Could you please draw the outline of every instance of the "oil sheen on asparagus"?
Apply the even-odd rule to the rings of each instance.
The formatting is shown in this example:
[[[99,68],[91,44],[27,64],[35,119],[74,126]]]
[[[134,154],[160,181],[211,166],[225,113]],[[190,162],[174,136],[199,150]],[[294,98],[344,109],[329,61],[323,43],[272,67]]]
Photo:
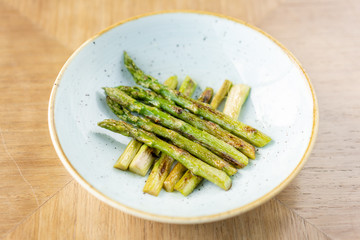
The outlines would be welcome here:
[[[240,113],[241,108],[248,96],[250,89],[247,85],[237,84],[232,86],[232,87],[229,91],[225,106],[229,106],[227,108],[225,107],[223,112],[228,115],[235,119],[237,119]],[[203,178],[193,174],[188,170],[179,181],[175,186],[174,189],[180,192],[185,196],[187,196],[199,185]],[[215,100],[221,102],[226,95],[222,94],[223,98],[218,98]],[[241,101],[237,100],[241,99]]]
[[[108,106],[120,120],[107,119],[97,124],[101,127],[133,138],[123,153],[115,163],[114,167],[124,170],[128,169],[133,172],[143,176],[153,167],[143,189],[144,192],[157,197],[163,187],[167,191],[177,190],[185,196],[189,195],[204,178],[225,190],[230,190],[232,183],[230,176],[234,175],[238,168],[244,168],[248,163],[248,158],[255,159],[255,147],[263,147],[270,142],[271,138],[258,130],[237,120],[242,106],[246,100],[250,91],[250,87],[242,84],[233,84],[230,80],[225,80],[217,93],[212,97],[214,92],[212,88],[206,88],[197,100],[191,98],[197,83],[187,76],[178,91],[176,90],[177,82],[177,77],[173,76],[169,78],[162,84],[156,79],[144,73],[134,62],[125,51],[124,53],[124,64],[137,84],[150,90],[137,87],[120,86],[115,88],[105,87],[106,99]],[[228,95],[223,112],[215,110]],[[160,157],[156,162],[154,153]],[[172,164],[177,161],[177,162],[171,171]]]
[[[129,71],[132,75],[136,83],[144,87],[149,88],[155,92],[161,95],[165,98],[173,101],[178,105],[182,107],[187,109],[195,114],[199,115],[206,119],[218,124],[227,130],[238,136],[243,138],[252,144],[258,147],[263,147],[271,141],[270,137],[258,130],[252,127],[241,122],[235,120],[221,112],[214,109],[208,105],[196,100],[187,97],[178,91],[170,89],[157,81],[156,79],[150,76],[145,74],[142,70],[137,67],[133,61],[125,51],[124,53],[124,61],[125,65]]]
[[[248,162],[248,158],[243,154],[230,145],[223,141],[204,131],[198,129],[189,124],[166,113],[154,107],[151,107],[136,100],[127,95],[127,94],[116,88],[104,88],[107,95],[113,100],[122,106],[129,109],[129,110],[145,116],[155,122],[181,133],[188,138],[195,141],[199,142],[212,151],[221,157],[225,159],[231,163],[240,167],[246,166]]]
[[[123,121],[118,121],[111,119],[107,119],[98,123],[99,126],[108,130],[119,133],[126,136],[132,137],[148,146],[159,150],[180,162],[188,169],[195,174],[204,178],[212,182],[225,190],[230,189],[231,185],[231,180],[229,176],[224,172],[211,166],[196,158],[186,151],[173,145],[166,142],[156,137],[155,135],[141,129],[139,129]]]

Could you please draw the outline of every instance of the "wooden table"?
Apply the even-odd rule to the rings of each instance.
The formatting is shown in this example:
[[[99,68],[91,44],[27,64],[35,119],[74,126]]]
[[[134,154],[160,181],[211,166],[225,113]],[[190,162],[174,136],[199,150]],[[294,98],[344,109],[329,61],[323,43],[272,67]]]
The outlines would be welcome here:
[[[329,0],[269,0],[239,1],[223,0],[145,1],[141,0],[103,1],[79,1],[66,0],[42,1],[0,0],[0,177],[0,238],[11,239],[227,239],[360,239],[360,26],[360,0],[341,1]],[[260,27],[278,39],[296,55],[305,67],[314,85],[319,100],[320,122],[318,139],[312,154],[305,167],[298,176],[281,194],[255,210],[234,218],[219,222],[199,225],[174,225],[157,223],[140,219],[123,213],[104,204],[90,195],[75,182],[66,171],[55,153],[49,137],[47,122],[47,108],[50,91],[59,70],[71,53],[85,40],[110,24],[141,13],[168,9],[189,9],[204,10],[221,13],[245,20]]]

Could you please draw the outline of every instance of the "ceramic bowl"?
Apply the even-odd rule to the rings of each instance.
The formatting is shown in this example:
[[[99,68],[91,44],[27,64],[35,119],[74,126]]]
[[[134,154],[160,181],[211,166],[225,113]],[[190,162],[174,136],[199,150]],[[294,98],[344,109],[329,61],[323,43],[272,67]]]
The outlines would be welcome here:
[[[167,12],[146,15],[133,18],[109,27],[83,44],[67,61],[56,79],[51,95],[49,106],[49,125],[51,137],[57,153],[66,168],[76,180],[92,194],[106,203],[129,214],[156,221],[172,223],[199,223],[220,220],[245,212],[267,201],[281,191],[297,174],[303,166],[310,153],[317,133],[318,117],[316,97],[311,83],[300,64],[290,52],[272,37],[260,30],[242,21],[209,13],[197,12]],[[145,72],[163,81],[168,77],[175,74],[182,80],[189,74],[199,85],[197,93],[209,86],[217,91],[226,78],[235,83],[244,83],[251,86],[251,93],[242,110],[239,120],[259,129],[272,137],[273,141],[265,147],[258,150],[256,159],[251,161],[248,166],[232,177],[233,183],[230,191],[225,191],[205,180],[190,196],[186,197],[177,192],[169,193],[162,191],[157,198],[142,192],[146,178],[113,168],[113,165],[131,139],[98,127],[96,123],[106,118],[116,118],[105,104],[104,86],[134,85],[133,79],[123,65],[123,53],[125,49]]]

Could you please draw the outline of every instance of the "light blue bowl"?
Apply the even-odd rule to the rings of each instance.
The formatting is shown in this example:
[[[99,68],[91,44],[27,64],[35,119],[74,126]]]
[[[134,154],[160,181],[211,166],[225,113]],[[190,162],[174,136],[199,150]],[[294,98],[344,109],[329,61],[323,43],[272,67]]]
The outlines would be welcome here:
[[[294,56],[279,43],[267,34],[258,29],[238,20],[209,13],[195,12],[170,12],[147,15],[130,19],[108,28],[83,44],[68,60],[59,74],[52,91],[49,106],[49,128],[54,147],[64,165],[74,178],[91,193],[108,204],[125,212],[151,220],[173,223],[197,223],[214,221],[227,218],[249,210],[265,202],[277,194],[293,179],[303,166],[312,148],[317,133],[318,117],[316,97],[310,82],[304,71]],[[168,77],[175,74],[182,80],[188,74],[199,84],[199,90],[209,86],[218,90],[225,78],[235,83],[244,83],[252,87],[250,95],[242,110],[240,120],[261,130],[273,138],[272,143],[258,151],[256,160],[252,160],[249,165],[233,177],[233,187],[228,191],[224,191],[211,183],[206,182],[188,197],[183,197],[179,192],[168,193],[163,190],[157,198],[143,193],[142,189],[146,179],[135,174],[114,169],[113,165],[126,146],[130,139],[98,127],[96,123],[106,118],[116,118],[106,106],[104,93],[101,88],[105,86],[134,85],[132,78],[123,65],[123,53],[125,49],[145,72],[163,81]]]

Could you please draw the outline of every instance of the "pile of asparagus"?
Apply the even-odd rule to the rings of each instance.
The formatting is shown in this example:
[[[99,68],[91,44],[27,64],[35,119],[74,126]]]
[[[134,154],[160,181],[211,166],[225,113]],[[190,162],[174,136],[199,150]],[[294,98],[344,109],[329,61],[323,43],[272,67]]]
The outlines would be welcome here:
[[[153,167],[142,191],[157,196],[163,187],[168,192],[176,190],[187,196],[196,188],[204,178],[227,191],[232,185],[230,176],[234,175],[238,169],[247,166],[249,158],[255,159],[255,147],[263,147],[272,139],[258,130],[241,122],[237,121],[241,108],[249,93],[250,88],[242,84],[233,85],[230,81],[225,80],[222,86],[212,99],[213,89],[207,87],[197,101],[191,98],[196,88],[196,83],[188,76],[183,82],[179,91],[175,90],[178,84],[177,76],[170,77],[162,84],[138,68],[128,54],[124,51],[124,63],[136,83],[150,90],[137,87],[120,86],[113,88],[104,88],[106,95],[107,104],[120,120],[108,119],[98,123],[99,126],[117,133],[133,138],[113,167],[123,170],[129,170],[140,175],[145,176],[153,164]],[[227,100],[223,112],[215,110],[227,95]],[[176,159],[177,162],[171,170]],[[157,161],[155,156],[160,156]]]

